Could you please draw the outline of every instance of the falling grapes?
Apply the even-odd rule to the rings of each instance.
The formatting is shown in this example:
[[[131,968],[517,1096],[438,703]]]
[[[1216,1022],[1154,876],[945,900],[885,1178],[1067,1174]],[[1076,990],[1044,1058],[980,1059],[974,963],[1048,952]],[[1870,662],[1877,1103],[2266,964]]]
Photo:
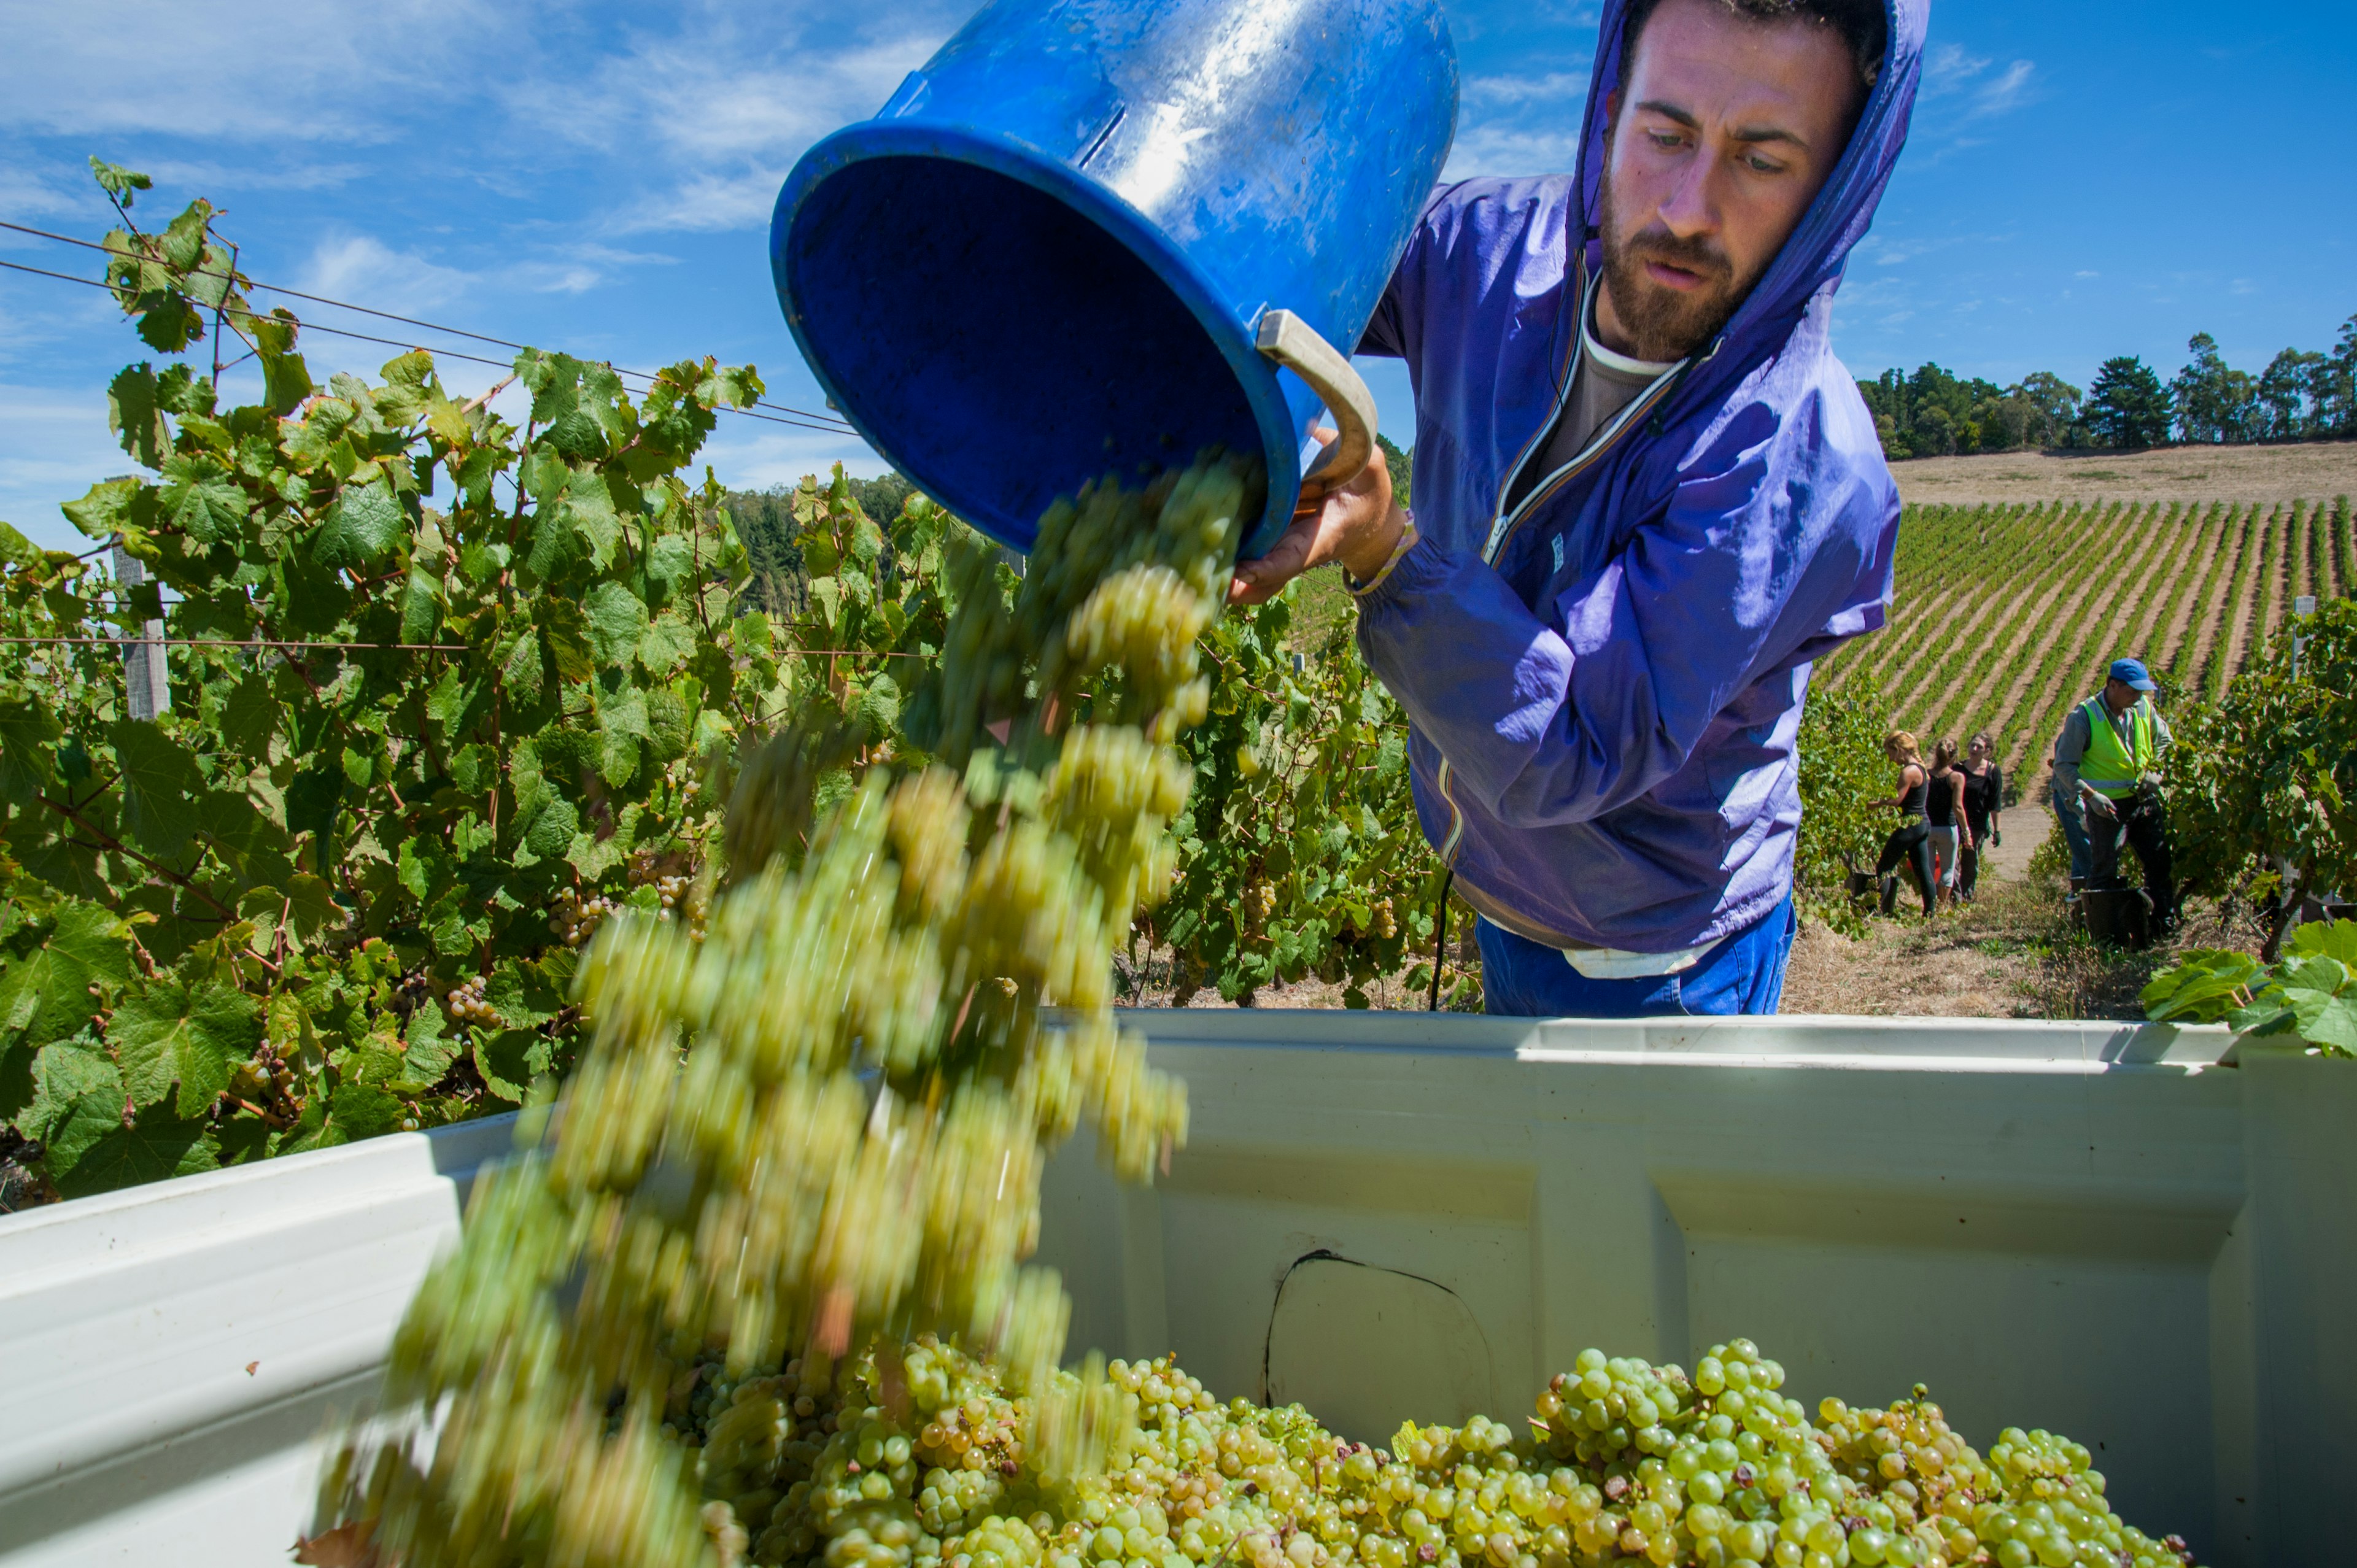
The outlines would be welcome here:
[[[828,1396],[839,1362],[874,1342],[931,1333],[985,1357],[1008,1393],[1036,1394],[1026,1453],[1060,1475],[1103,1469],[1111,1386],[1060,1370],[1070,1305],[1053,1272],[1030,1267],[1046,1153],[1084,1122],[1122,1177],[1148,1181],[1186,1137],[1186,1094],[1112,1018],[1112,955],[1139,908],[1168,888],[1176,868],[1167,830],[1192,780],[1173,743],[1209,706],[1195,645],[1220,605],[1242,521],[1263,504],[1257,469],[1216,454],[1135,489],[1108,478],[1049,510],[1032,574],[1014,583],[983,548],[967,550],[945,658],[907,726],[926,753],[896,758],[846,787],[844,733],[783,735],[750,759],[731,806],[725,891],[651,862],[632,867],[661,909],[560,901],[551,923],[589,947],[577,991],[593,1038],[562,1099],[527,1113],[528,1149],[479,1185],[461,1246],[430,1275],[403,1323],[387,1371],[385,1408],[430,1412],[436,1423],[363,1431],[328,1479],[328,1508],[383,1562],[652,1567],[740,1560],[760,1513],[737,1483],[815,1436],[787,1413]],[[717,1358],[732,1395],[761,1388],[762,1447],[748,1412],[711,1441],[728,1463],[682,1447],[676,1403]],[[837,1504],[856,1517],[898,1466],[867,1458]],[[464,1022],[492,1017],[478,982],[447,999]],[[908,1560],[893,1508],[864,1539]],[[931,1388],[912,1355],[909,1387]]]

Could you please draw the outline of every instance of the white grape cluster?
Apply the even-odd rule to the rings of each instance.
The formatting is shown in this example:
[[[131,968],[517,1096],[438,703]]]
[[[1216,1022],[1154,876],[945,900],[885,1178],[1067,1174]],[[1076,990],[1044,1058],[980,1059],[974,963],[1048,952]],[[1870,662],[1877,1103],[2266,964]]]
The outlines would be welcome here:
[[[809,1460],[801,1402],[834,1386],[841,1363],[877,1337],[938,1332],[991,1358],[1000,1397],[1035,1395],[1036,1429],[1021,1448],[1066,1476],[1099,1468],[1119,1430],[1110,1384],[1058,1371],[1071,1306],[1052,1272],[1031,1267],[1046,1151],[1085,1122],[1122,1176],[1148,1179],[1186,1137],[1184,1085],[1146,1066],[1143,1039],[1114,1023],[1112,957],[1140,904],[1167,891],[1176,866],[1166,832],[1192,779],[1173,742],[1209,705],[1194,643],[1222,598],[1241,520],[1258,511],[1258,476],[1217,456],[1135,491],[1106,480],[1043,520],[1038,567],[1013,595],[978,576],[954,615],[931,721],[952,742],[872,768],[845,792],[828,738],[787,736],[750,758],[731,806],[729,888],[704,908],[700,929],[596,898],[558,903],[561,934],[597,932],[576,985],[593,1035],[561,1100],[528,1113],[534,1148],[476,1193],[462,1246],[422,1286],[390,1362],[388,1404],[441,1412],[438,1442],[413,1430],[371,1431],[331,1477],[325,1506],[404,1563],[643,1564],[802,1557],[777,1532],[780,1468]],[[915,1459],[879,1460],[857,1436],[817,1463],[834,1568],[909,1560]],[[732,1402],[700,1477],[680,1468],[675,1404],[715,1346]],[[675,908],[700,888],[647,864],[631,869]],[[1007,1429],[952,1423],[970,1453],[1006,1451]],[[899,1378],[910,1391],[940,1386],[913,1349]]]
[[[485,978],[479,974],[468,978],[447,993],[446,1002],[452,1018],[461,1024],[496,1028],[501,1022],[500,1014],[487,1002]]]
[[[696,878],[687,871],[678,868],[671,858],[643,848],[630,855],[629,876],[632,888],[652,887],[658,895],[658,921],[668,921],[676,916],[700,923],[704,914],[703,900],[697,897]]]
[[[1404,1425],[1388,1451],[1338,1440],[1300,1410],[1220,1401],[1168,1359],[1062,1374],[1039,1391],[1012,1396],[988,1365],[928,1339],[882,1347],[851,1369],[827,1436],[814,1434],[815,1406],[770,1402],[741,1414],[756,1379],[665,1434],[701,1453],[705,1496],[728,1500],[759,1563],[855,1568],[1564,1568],[1608,1563],[1726,1568],[1921,1564],[2064,1568],[2183,1568],[2191,1557],[2174,1538],[2158,1543],[2109,1515],[2083,1450],[2059,1438],[2009,1430],[1985,1462],[1921,1394],[1877,1412],[1824,1400],[1814,1423],[1776,1391],[1781,1370],[1744,1340],[1716,1348],[1694,1372],[1586,1351],[1540,1394],[1526,1434],[1478,1415],[1460,1427]],[[1085,1463],[1074,1466],[1082,1399],[1089,1399]]]
[[[565,887],[557,891],[550,915],[550,930],[568,947],[578,949],[594,934],[598,926],[616,908],[614,900],[601,894],[594,894],[585,899],[576,888]]]

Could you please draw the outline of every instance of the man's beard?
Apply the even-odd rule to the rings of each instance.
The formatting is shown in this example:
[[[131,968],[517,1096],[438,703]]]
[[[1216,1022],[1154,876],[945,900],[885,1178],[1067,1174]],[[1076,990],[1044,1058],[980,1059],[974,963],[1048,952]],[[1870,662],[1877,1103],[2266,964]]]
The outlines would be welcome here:
[[[1608,181],[1602,196],[1601,231],[1605,280],[1618,321],[1630,338],[1630,354],[1641,360],[1662,363],[1681,359],[1703,346],[1724,327],[1758,279],[1758,274],[1738,279],[1732,263],[1714,240],[1704,237],[1683,239],[1657,226],[1630,236],[1621,233]],[[1646,262],[1658,262],[1692,272],[1704,280],[1705,287],[1690,293],[1675,290],[1654,282],[1644,271]]]

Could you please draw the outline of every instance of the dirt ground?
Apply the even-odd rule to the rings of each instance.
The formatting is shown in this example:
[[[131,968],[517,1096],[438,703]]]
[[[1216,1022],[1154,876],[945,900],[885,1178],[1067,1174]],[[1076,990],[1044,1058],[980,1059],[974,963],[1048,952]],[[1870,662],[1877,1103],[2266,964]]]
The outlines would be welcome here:
[[[2140,453],[2016,453],[1906,460],[1891,466],[1904,500],[1910,503],[1963,503],[2125,499],[2283,501],[2357,495],[2357,441],[2268,446],[2166,448]]]

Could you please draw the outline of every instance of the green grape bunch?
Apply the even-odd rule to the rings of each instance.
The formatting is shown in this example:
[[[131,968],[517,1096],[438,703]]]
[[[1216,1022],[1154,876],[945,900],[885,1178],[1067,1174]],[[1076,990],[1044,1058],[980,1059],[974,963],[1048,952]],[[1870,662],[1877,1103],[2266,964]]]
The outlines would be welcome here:
[[[1459,1426],[1404,1424],[1387,1449],[1338,1438],[1296,1404],[1273,1409],[1216,1397],[1168,1359],[1083,1367],[1017,1393],[994,1364],[927,1335],[909,1342],[879,1339],[813,1400],[804,1362],[735,1382],[713,1349],[676,1382],[660,1437],[699,1472],[707,1507],[725,1500],[754,1563],[855,1568],[1586,1568],[1605,1563],[1748,1568],[1905,1564],[2180,1568],[2192,1558],[2175,1537],[2156,1541],[2109,1513],[2083,1449],[2060,1437],[2009,1429],[1986,1459],[1951,1428],[1922,1389],[1880,1411],[1823,1400],[1813,1418],[1781,1392],[1782,1369],[1746,1340],[1713,1347],[1694,1371],[1588,1350],[1542,1389],[1523,1431],[1477,1414]]]

